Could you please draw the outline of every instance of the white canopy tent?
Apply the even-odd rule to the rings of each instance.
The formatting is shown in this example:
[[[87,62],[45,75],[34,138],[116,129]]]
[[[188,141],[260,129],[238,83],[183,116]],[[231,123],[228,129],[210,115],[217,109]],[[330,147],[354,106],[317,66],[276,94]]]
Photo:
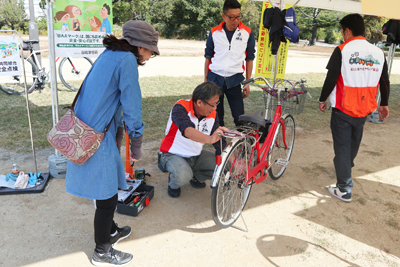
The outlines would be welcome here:
[[[400,19],[400,1],[388,0],[382,0],[378,1],[374,0],[270,0],[270,2],[278,3],[295,5],[307,7],[318,8],[336,11],[340,11],[344,12],[366,14],[378,16],[382,16],[393,19]],[[266,0],[255,0],[258,1],[268,1]]]

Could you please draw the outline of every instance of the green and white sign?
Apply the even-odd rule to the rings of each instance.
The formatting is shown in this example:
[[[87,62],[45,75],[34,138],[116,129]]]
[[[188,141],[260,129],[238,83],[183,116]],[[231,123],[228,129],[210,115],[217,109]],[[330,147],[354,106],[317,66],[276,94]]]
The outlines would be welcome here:
[[[96,57],[105,49],[102,43],[103,38],[105,34],[111,34],[113,22],[112,19],[112,0],[57,0],[53,5],[55,52],[57,57]]]

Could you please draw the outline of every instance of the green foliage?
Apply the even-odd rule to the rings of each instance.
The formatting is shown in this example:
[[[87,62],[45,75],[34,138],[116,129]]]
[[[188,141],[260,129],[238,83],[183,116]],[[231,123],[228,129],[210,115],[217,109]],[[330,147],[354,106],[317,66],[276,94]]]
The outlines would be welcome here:
[[[36,22],[38,25],[39,34],[42,35],[47,35],[47,20],[42,18],[38,18],[37,17]]]
[[[336,29],[331,27],[332,28],[327,28],[325,32],[325,36],[324,40],[325,42],[331,44],[335,44],[338,40],[339,42],[340,34]]]
[[[150,22],[157,25],[157,30],[159,30],[162,36],[169,38],[205,39],[208,31],[213,27],[222,22],[222,9],[224,0],[159,0],[154,3],[151,8],[151,17]],[[257,39],[262,3],[250,0],[242,0],[242,21],[253,30]]]
[[[115,3],[114,3],[112,7],[113,9],[113,22],[116,24],[121,25],[125,22],[131,19],[132,19],[133,15],[132,7],[131,3],[123,1],[119,1]]]
[[[383,40],[382,28],[383,24],[388,20],[386,18],[368,15],[364,15],[363,18],[364,18],[365,26],[365,36],[368,41],[372,43],[376,43]]]
[[[341,12],[332,11],[305,7],[300,7],[295,7],[298,27],[300,28],[300,33],[299,35],[300,39],[305,39],[310,40],[310,44],[314,43],[318,39],[322,39],[326,38],[326,34],[328,34],[328,39],[333,40],[334,33],[329,30],[339,29],[339,20],[345,15]],[[322,29],[327,28],[324,34],[319,33],[317,29]]]
[[[242,17],[241,21],[247,26],[251,28],[255,36],[255,39],[258,40],[259,27],[260,27],[261,12],[263,3],[259,1],[247,0],[241,0],[243,1],[238,1],[240,2],[242,6],[241,11]]]
[[[27,16],[24,9],[24,4],[23,0],[0,0],[0,28],[4,27],[5,26],[13,30],[17,30],[24,27],[24,23],[27,19]]]
[[[204,39],[208,30],[220,23],[222,20],[221,16],[223,3],[223,0],[159,0],[151,7],[151,23],[158,24],[161,34],[168,38],[175,37],[193,37],[197,39]]]

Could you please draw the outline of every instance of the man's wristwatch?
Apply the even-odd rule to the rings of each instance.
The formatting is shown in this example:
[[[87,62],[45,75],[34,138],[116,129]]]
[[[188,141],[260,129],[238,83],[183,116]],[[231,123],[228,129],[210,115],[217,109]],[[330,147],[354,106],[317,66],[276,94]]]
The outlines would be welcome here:
[[[322,101],[318,100],[318,103],[321,104],[325,104],[326,102],[327,101]]]

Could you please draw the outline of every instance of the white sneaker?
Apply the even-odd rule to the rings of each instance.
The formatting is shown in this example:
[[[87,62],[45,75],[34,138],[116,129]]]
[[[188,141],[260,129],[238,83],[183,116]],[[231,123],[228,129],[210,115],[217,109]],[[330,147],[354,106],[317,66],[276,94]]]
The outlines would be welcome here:
[[[29,175],[28,175],[21,171],[15,183],[14,188],[17,189],[25,189],[27,186],[29,179]]]
[[[328,188],[329,193],[339,199],[345,202],[351,202],[351,192],[341,192],[339,188],[334,185],[329,185]]]

